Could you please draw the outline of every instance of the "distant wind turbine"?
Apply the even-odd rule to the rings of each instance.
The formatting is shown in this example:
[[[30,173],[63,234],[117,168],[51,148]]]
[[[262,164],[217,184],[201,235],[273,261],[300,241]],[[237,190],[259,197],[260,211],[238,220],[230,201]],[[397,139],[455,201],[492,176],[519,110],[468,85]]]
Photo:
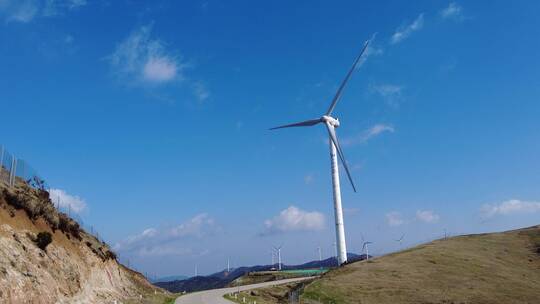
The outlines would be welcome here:
[[[340,126],[339,120],[331,116],[342,94],[343,90],[351,76],[362,56],[368,47],[370,40],[365,42],[360,53],[349,70],[345,78],[339,87],[327,111],[322,117],[301,122],[284,125],[272,128],[270,130],[293,127],[304,127],[313,126],[321,123],[325,125],[329,135],[329,141],[331,160],[331,167],[335,217],[335,225],[338,255],[337,256],[338,266],[347,262],[347,253],[344,226],[341,198],[341,194],[339,177],[338,156],[346,172],[353,189],[356,193],[356,189],[342,149],[341,148],[336,133],[336,128]]]
[[[369,244],[373,244],[372,243],[371,241],[366,241],[363,235],[364,234],[361,234],[362,244],[363,244],[362,248],[362,252],[366,251],[366,260],[370,259],[369,258],[369,247],[368,249]]]
[[[281,270],[282,268],[281,257],[281,253],[282,245],[278,247],[274,247],[274,249],[278,254],[278,270]]]
[[[366,260],[369,260],[369,244],[373,244],[371,243],[373,242],[367,241],[363,243],[362,251],[365,252],[366,256]]]
[[[401,234],[403,235],[398,239],[394,241],[399,242],[400,250],[402,247],[402,242],[404,238],[405,234]]]

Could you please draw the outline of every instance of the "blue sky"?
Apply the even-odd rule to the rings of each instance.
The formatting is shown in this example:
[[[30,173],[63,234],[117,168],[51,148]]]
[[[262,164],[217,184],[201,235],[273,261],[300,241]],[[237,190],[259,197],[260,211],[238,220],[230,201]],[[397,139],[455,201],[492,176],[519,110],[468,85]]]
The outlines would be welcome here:
[[[356,71],[335,111],[343,126],[338,129],[359,193],[342,183],[345,222],[349,251],[360,252],[362,235],[374,242],[370,251],[378,255],[400,248],[394,240],[405,233],[404,245],[411,245],[449,233],[466,233],[509,229],[540,223],[540,119],[540,61],[537,51],[540,45],[539,3],[495,1],[417,1],[413,4],[401,1],[276,1],[255,4],[251,1],[158,1],[0,0],[0,84],[3,133],[0,142],[38,169],[63,202],[79,212],[85,222],[93,225],[124,259],[139,270],[158,275],[193,274],[195,263],[203,274],[222,270],[229,256],[234,265],[270,263],[270,246],[283,244],[283,262],[290,264],[316,259],[319,244],[325,256],[333,255],[334,229],[326,131],[321,127],[268,132],[270,126],[319,117],[327,108],[336,89],[365,40],[377,33],[361,67]]]

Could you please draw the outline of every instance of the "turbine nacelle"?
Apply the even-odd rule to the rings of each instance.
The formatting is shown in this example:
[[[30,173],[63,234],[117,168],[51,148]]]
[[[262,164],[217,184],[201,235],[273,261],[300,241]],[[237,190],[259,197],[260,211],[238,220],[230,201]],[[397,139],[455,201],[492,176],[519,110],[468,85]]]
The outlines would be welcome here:
[[[327,115],[325,115],[321,117],[321,121],[329,124],[335,128],[339,127],[340,125],[340,123],[338,119]]]

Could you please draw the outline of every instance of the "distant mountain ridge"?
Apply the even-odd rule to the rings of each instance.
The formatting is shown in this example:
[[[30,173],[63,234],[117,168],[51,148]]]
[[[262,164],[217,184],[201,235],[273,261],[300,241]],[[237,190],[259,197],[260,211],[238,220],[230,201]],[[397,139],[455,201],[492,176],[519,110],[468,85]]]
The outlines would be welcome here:
[[[233,269],[230,273],[225,270],[206,276],[197,276],[182,280],[177,280],[156,282],[152,283],[157,286],[172,292],[190,292],[225,287],[233,281],[247,273],[259,271],[268,271],[273,269],[277,269],[278,265],[277,263],[273,265],[267,265],[245,266]],[[315,268],[328,268],[337,266],[337,262],[335,257],[331,257],[320,261],[317,260],[298,265],[282,265],[282,270],[312,269]],[[348,261],[353,262],[365,259],[365,255],[359,255],[352,253],[347,253]]]
[[[162,282],[174,281],[185,280],[189,278],[188,276],[182,275],[177,275],[173,276],[168,276],[156,278],[149,279],[151,283]]]

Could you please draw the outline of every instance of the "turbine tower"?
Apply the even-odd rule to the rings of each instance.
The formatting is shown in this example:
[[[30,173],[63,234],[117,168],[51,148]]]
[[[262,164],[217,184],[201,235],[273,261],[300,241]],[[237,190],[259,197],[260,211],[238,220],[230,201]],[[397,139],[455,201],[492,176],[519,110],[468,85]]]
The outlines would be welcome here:
[[[353,181],[343,152],[338,141],[335,129],[340,126],[339,120],[331,116],[342,94],[344,88],[351,76],[362,56],[369,46],[370,40],[365,42],[360,53],[349,70],[345,78],[338,89],[326,113],[320,118],[294,123],[272,128],[270,130],[293,127],[302,127],[313,126],[322,123],[325,125],[329,135],[329,142],[331,161],[331,174],[332,178],[335,220],[335,225],[338,256],[338,266],[347,262],[347,253],[344,226],[342,205],[341,200],[341,194],[339,177],[338,156],[345,170],[345,171],[355,193],[356,189]]]
[[[362,251],[364,252],[365,250],[366,256],[366,260],[369,260],[369,247],[368,249],[369,244],[373,244],[371,243],[373,242],[367,241],[363,243]]]
[[[278,246],[280,247],[274,247],[274,249],[278,254],[278,270],[280,270],[280,272],[282,268],[281,257],[281,252],[282,246]]]

